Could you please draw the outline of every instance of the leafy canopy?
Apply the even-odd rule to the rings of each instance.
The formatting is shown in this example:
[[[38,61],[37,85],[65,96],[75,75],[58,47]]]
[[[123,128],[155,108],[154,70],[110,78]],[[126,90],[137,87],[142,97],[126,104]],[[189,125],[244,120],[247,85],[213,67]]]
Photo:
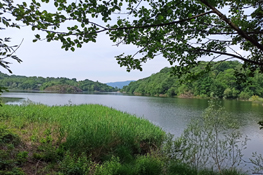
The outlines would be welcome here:
[[[46,0],[37,1],[33,0],[29,3],[25,2],[15,5],[12,0],[4,0],[0,5],[0,18],[2,23],[9,27],[6,23],[5,14],[10,13],[14,16],[17,21],[21,21],[25,24],[32,27],[32,30],[37,30],[46,32],[45,37],[40,33],[35,36],[34,42],[41,39],[46,38],[48,42],[55,40],[61,41],[63,49],[73,51],[77,48],[81,48],[84,43],[95,42],[98,35],[104,31],[117,46],[121,44],[132,44],[138,46],[138,51],[132,55],[121,54],[115,57],[121,66],[126,66],[128,71],[132,69],[137,69],[142,70],[141,63],[160,55],[168,60],[174,67],[174,73],[178,75],[188,72],[193,67],[199,64],[200,58],[209,58],[213,60],[221,58],[225,60],[235,58],[245,62],[244,66],[254,70],[258,68],[262,71],[263,69],[262,54],[263,50],[262,39],[263,32],[262,28],[263,22],[263,0],[166,0],[111,0],[107,1],[101,0],[79,0],[75,1],[57,0],[50,2]],[[44,2],[54,6],[57,12],[50,12],[40,7]],[[67,30],[63,29],[62,24],[67,24]],[[195,72],[190,76],[199,76]],[[209,63],[205,70],[210,69]]]

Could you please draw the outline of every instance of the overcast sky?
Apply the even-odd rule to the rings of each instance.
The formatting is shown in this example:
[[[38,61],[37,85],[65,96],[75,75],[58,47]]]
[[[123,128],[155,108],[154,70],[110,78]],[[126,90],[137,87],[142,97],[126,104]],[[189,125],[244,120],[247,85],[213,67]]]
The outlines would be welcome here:
[[[19,44],[24,38],[24,40],[20,47],[15,54],[24,61],[20,64],[13,60],[9,59],[13,64],[9,66],[15,75],[17,75],[51,77],[59,77],[76,78],[80,80],[88,79],[105,83],[110,82],[132,80],[137,80],[148,76],[159,71],[163,68],[170,65],[164,58],[156,58],[143,65],[143,72],[135,70],[127,72],[125,67],[120,67],[114,57],[122,53],[135,53],[138,49],[133,46],[121,45],[117,47],[111,42],[105,34],[100,34],[96,43],[92,43],[84,44],[82,48],[75,49],[75,52],[62,50],[60,42],[53,42],[39,41],[33,44],[34,33],[29,28],[15,29],[10,28],[5,31],[1,31],[1,38],[8,36],[12,38],[12,44]],[[9,73],[2,68],[1,68],[0,72]]]
[[[16,75],[51,77],[58,77],[77,78],[77,80],[81,80],[88,79],[105,83],[110,82],[132,80],[136,80],[147,77],[154,73],[156,73],[165,67],[169,66],[169,64],[163,57],[156,58],[143,65],[143,71],[133,70],[131,72],[127,72],[125,67],[120,67],[114,57],[120,54],[125,53],[134,54],[138,49],[137,47],[130,45],[120,45],[119,47],[113,46],[115,44],[109,40],[107,35],[100,33],[96,43],[92,43],[84,44],[82,48],[77,48],[74,52],[61,49],[61,42],[52,42],[40,41],[33,43],[32,41],[36,32],[34,32],[28,27],[23,27],[20,29],[7,28],[6,30],[1,30],[0,38],[11,37],[14,45],[19,43],[23,40],[21,47],[17,50],[16,55],[24,61],[20,64],[14,60],[8,59],[14,64],[10,65],[12,72]],[[0,72],[7,73],[9,72],[0,67]]]

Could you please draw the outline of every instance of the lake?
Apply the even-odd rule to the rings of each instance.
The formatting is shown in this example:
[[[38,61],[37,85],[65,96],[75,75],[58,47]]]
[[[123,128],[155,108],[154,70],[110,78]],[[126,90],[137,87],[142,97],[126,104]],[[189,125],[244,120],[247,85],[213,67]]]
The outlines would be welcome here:
[[[208,106],[208,99],[191,99],[169,98],[138,96],[131,96],[119,93],[110,93],[88,94],[67,94],[45,93],[35,93],[13,92],[3,93],[2,97],[14,97],[24,98],[17,101],[8,102],[11,104],[21,104],[26,98],[37,103],[42,103],[48,105],[84,104],[101,104],[107,106],[147,119],[156,125],[160,126],[165,131],[175,135],[175,137],[179,137],[192,119],[196,119],[200,117],[202,113]],[[221,102],[223,107],[232,115],[230,116],[237,118],[242,124],[241,130],[243,134],[248,136],[251,140],[249,140],[247,146],[249,148],[244,151],[244,158],[247,162],[251,156],[251,153],[256,151],[259,153],[263,154],[263,130],[259,129],[258,121],[263,120],[263,108],[262,104],[245,101],[229,100],[222,100]]]

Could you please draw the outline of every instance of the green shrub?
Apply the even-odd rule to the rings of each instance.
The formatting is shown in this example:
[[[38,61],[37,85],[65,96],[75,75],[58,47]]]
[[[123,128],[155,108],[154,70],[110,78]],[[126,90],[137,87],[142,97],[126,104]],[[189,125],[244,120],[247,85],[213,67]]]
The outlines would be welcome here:
[[[232,90],[230,88],[226,88],[224,91],[224,98],[232,98]]]
[[[60,172],[61,172],[66,175],[84,175],[89,174],[91,161],[87,157],[84,153],[79,156],[72,154],[74,155],[70,155],[69,151],[68,153],[67,151],[63,159],[60,163]]]
[[[114,156],[118,157],[122,163],[128,163],[133,161],[134,159],[134,157],[132,149],[129,145],[118,145],[113,151],[108,154],[104,156],[103,156],[102,160],[105,161],[109,160]]]
[[[238,129],[238,121],[231,119],[226,111],[217,104],[211,101],[209,106],[204,112],[201,119],[196,119],[192,121],[184,131],[181,137],[174,141],[167,142],[168,146],[166,146],[165,154],[171,157],[172,160],[179,161],[192,167],[198,170],[201,170],[205,168],[210,168],[214,170],[220,171],[226,169],[233,169],[238,166],[242,163],[242,150],[245,149],[247,139],[242,137],[242,135]]]
[[[243,91],[239,94],[239,98],[243,100],[248,100],[250,98],[251,94],[249,92],[245,92]]]
[[[97,175],[115,175],[118,171],[121,166],[120,161],[119,163],[119,158],[117,157],[112,157],[111,160],[105,162],[101,165],[99,165],[97,166],[94,174]]]
[[[249,100],[249,101],[258,102],[263,102],[263,98],[258,97],[260,96],[254,95],[250,97]]]
[[[0,174],[3,175],[26,175],[21,168],[15,167],[13,168],[9,171],[4,171],[0,170]]]
[[[207,95],[205,94],[200,94],[200,98],[207,98]]]
[[[162,174],[162,170],[163,170],[164,163],[160,158],[156,157],[153,156],[148,154],[149,155],[144,156],[140,156],[136,159],[134,169],[135,167],[136,175],[158,175]]]
[[[27,151],[21,151],[23,152],[19,152],[16,156],[16,159],[18,163],[18,164],[22,164],[26,162],[27,161],[28,153]]]
[[[168,175],[197,175],[197,170],[193,168],[192,169],[189,165],[173,161],[169,164],[168,169]]]
[[[122,164],[119,168],[116,174],[117,175],[135,175],[137,174],[137,170],[134,168],[134,164],[130,163],[131,164]]]
[[[20,139],[19,138],[16,134],[12,132],[8,129],[7,128],[6,126],[0,125],[0,147],[1,145],[1,144],[5,144],[9,143],[11,144],[18,145],[20,143]]]

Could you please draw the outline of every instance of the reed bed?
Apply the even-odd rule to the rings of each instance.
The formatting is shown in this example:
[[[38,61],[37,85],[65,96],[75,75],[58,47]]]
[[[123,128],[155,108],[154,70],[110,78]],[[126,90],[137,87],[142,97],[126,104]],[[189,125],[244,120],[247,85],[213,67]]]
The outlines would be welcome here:
[[[29,127],[33,123],[37,123],[42,125],[46,125],[44,131],[55,132],[56,137],[51,139],[63,142],[63,146],[67,149],[76,153],[83,153],[92,154],[94,159],[101,159],[102,157],[110,152],[114,153],[114,149],[116,148],[125,146],[132,154],[136,154],[145,153],[152,149],[160,147],[164,139],[165,133],[161,128],[154,125],[147,120],[107,107],[100,105],[77,105],[55,106],[45,106],[47,105],[28,103],[20,106],[12,105],[4,105],[1,109],[0,113],[1,119],[7,120],[14,125],[19,125],[20,129],[25,126]],[[32,135],[34,135],[32,130]]]

